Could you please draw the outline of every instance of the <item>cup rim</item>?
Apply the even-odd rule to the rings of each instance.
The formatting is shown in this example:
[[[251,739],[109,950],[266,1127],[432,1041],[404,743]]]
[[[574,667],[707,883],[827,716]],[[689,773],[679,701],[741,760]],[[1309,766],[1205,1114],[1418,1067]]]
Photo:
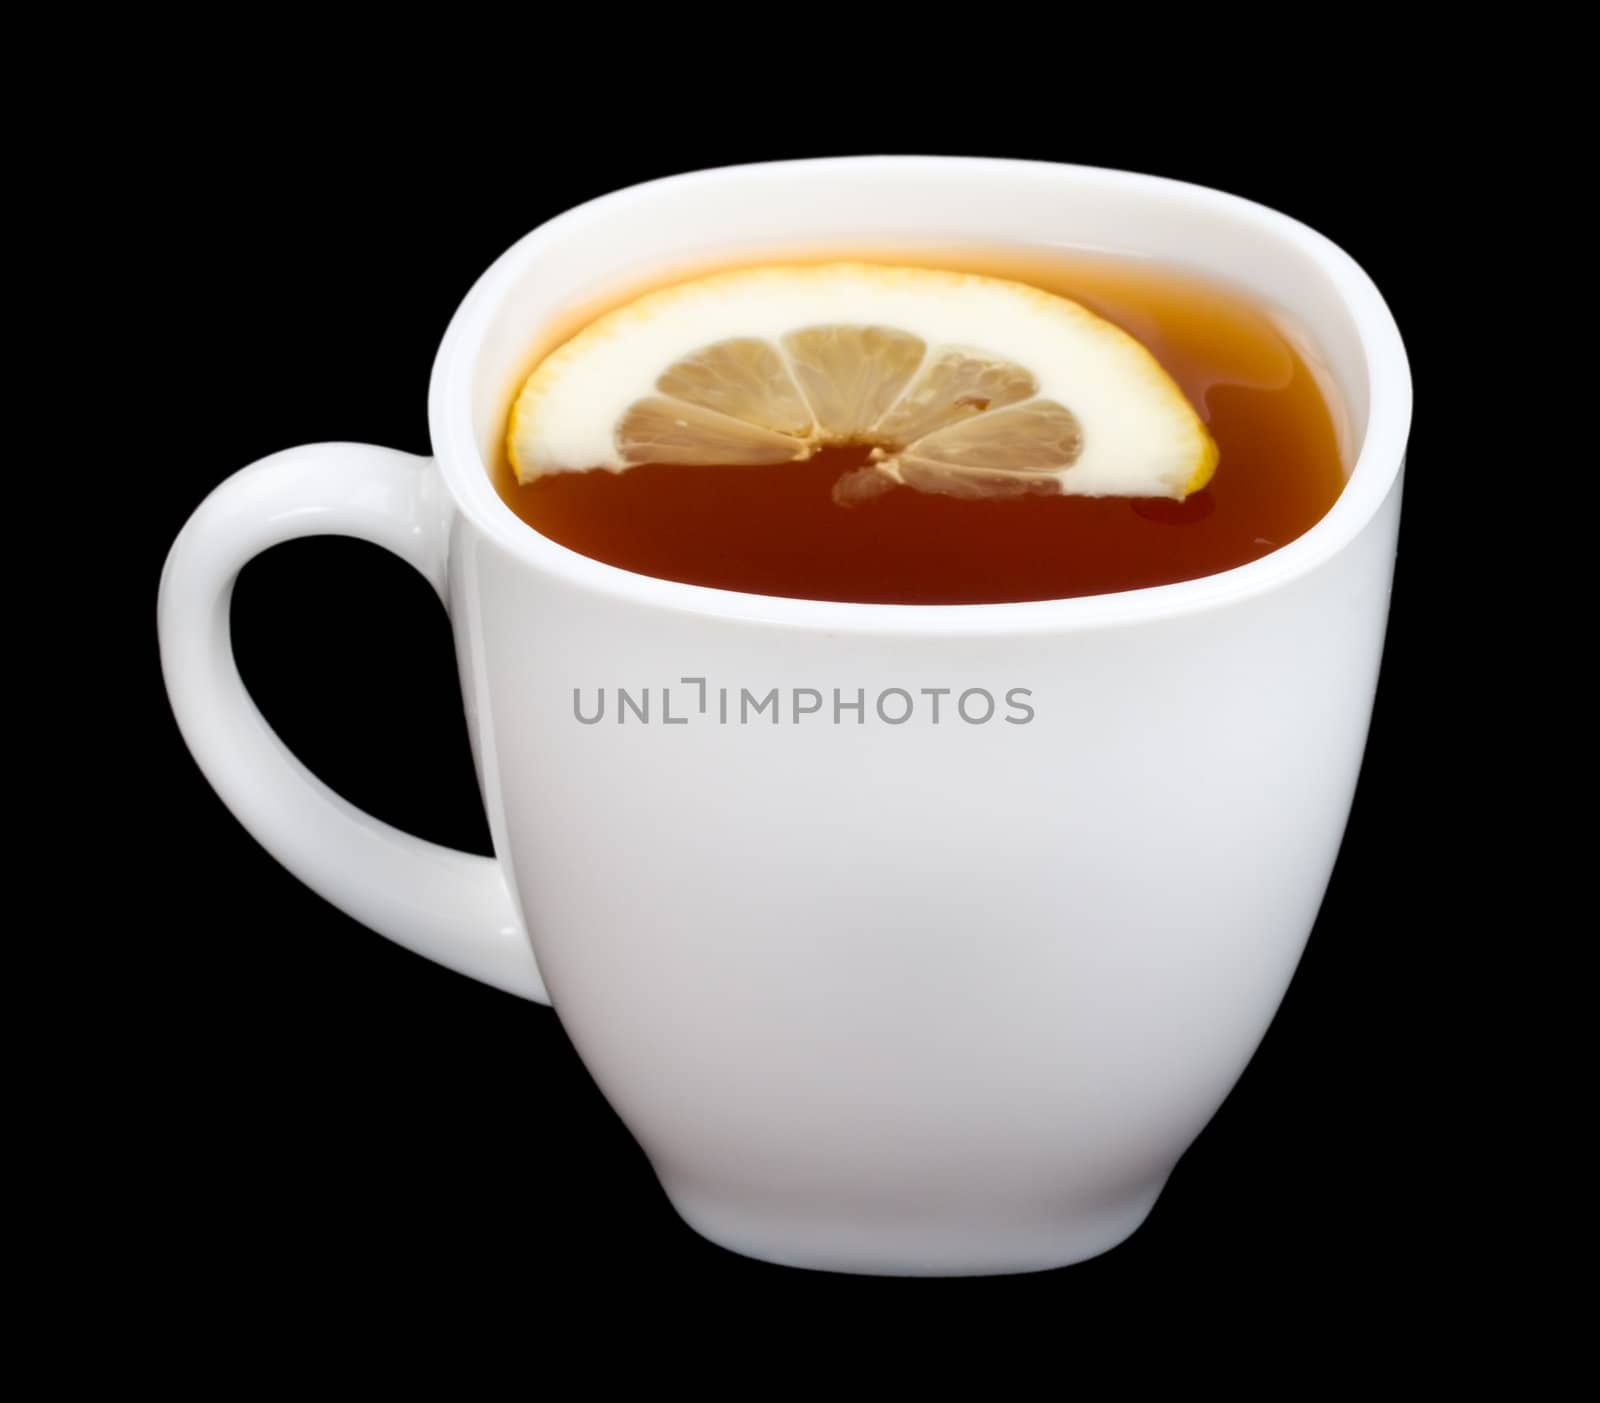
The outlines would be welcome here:
[[[480,275],[457,308],[436,353],[429,386],[429,427],[436,460],[457,510],[510,555],[579,587],[621,602],[699,616],[850,633],[984,633],[1093,628],[1181,616],[1268,593],[1316,570],[1356,538],[1383,505],[1402,467],[1412,410],[1412,385],[1407,354],[1391,311],[1366,270],[1330,239],[1289,215],[1245,198],[1191,182],[1103,167],[1007,158],[880,155],[814,158],[738,164],[661,177],[604,194],[560,213],[521,236]],[[498,495],[478,447],[472,413],[473,373],[481,343],[506,292],[549,243],[597,224],[624,219],[665,189],[726,184],[758,172],[785,171],[797,176],[846,168],[889,175],[1003,171],[1024,179],[1090,180],[1106,189],[1156,191],[1177,202],[1250,220],[1306,255],[1328,276],[1352,320],[1368,367],[1369,407],[1366,431],[1347,482],[1330,510],[1301,536],[1253,561],[1200,578],[1131,590],[1043,601],[961,604],[895,604],[830,601],[755,594],[645,576],[580,554],[527,526]]]

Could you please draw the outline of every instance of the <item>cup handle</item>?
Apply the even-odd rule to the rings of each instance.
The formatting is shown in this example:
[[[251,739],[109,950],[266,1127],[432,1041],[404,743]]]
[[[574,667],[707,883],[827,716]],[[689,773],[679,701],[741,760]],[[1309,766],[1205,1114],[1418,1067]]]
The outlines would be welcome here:
[[[286,868],[321,896],[369,928],[436,962],[517,995],[548,1003],[548,995],[514,907],[504,870],[496,860],[452,850],[405,833],[357,809],[316,778],[271,730],[244,688],[231,649],[230,602],[234,581],[245,562],[272,545],[302,536],[344,534],[384,546],[418,569],[448,603],[446,568],[453,507],[430,458],[358,443],[330,442],[282,450],[234,473],[201,502],[180,532],[164,565],[158,603],[158,629],[164,681],[179,728],[202,772],[237,819]]]

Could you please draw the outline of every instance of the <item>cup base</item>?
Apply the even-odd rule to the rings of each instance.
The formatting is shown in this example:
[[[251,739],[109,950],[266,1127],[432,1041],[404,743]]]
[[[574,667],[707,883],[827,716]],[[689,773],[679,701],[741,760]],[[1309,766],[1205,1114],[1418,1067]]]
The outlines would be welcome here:
[[[860,1219],[811,1219],[789,1214],[779,1221],[675,1185],[664,1185],[670,1202],[688,1226],[712,1243],[743,1256],[781,1266],[854,1274],[913,1277],[974,1276],[1032,1273],[1073,1265],[1107,1252],[1131,1237],[1150,1214],[1163,1186],[1159,1184],[1119,1204],[1059,1221],[1012,1222],[965,1226],[929,1222],[888,1224]]]

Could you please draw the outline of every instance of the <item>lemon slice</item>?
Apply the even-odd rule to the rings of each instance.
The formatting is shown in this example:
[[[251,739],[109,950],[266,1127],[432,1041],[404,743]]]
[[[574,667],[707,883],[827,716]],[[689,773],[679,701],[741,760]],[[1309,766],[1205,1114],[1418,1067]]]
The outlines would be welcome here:
[[[641,297],[601,317],[546,358],[525,381],[512,411],[507,448],[520,483],[554,472],[602,468],[620,471],[642,463],[758,466],[806,459],[826,444],[871,444],[871,462],[835,485],[837,501],[858,500],[897,485],[967,498],[1042,493],[1182,498],[1206,485],[1217,463],[1217,447],[1180,389],[1141,342],[1075,302],[1015,281],[926,269],[835,263],[738,269],[692,280]]]

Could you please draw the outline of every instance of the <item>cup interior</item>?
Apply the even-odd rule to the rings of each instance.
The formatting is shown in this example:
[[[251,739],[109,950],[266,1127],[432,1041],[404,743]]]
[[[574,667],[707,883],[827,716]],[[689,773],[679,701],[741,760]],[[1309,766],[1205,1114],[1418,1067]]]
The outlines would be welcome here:
[[[1324,384],[1349,478],[1334,511],[1300,541],[1324,531],[1332,519],[1375,510],[1399,467],[1409,415],[1410,382],[1398,333],[1376,287],[1346,253],[1307,226],[1260,205],[1204,187],[1125,172],[1031,162],[929,157],[872,157],[790,162],[727,168],[658,180],[591,201],[535,229],[504,254],[478,282],[456,315],[436,363],[430,408],[435,444],[458,500],[500,536],[533,535],[499,499],[490,477],[501,457],[508,404],[536,359],[629,289],[658,284],[675,269],[704,272],[719,262],[822,246],[928,243],[1051,245],[1153,259],[1233,282],[1273,316]]]

